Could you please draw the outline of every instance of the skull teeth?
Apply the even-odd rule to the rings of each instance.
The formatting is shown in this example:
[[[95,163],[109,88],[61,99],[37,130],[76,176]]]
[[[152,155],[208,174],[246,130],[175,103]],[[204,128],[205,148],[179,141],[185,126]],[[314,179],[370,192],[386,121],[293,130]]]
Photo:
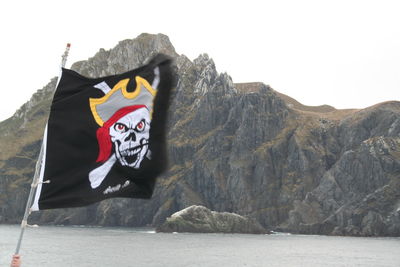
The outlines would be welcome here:
[[[120,152],[121,156],[125,157],[128,156],[132,156],[139,153],[141,151],[142,147],[139,147],[135,149],[129,149],[121,151]]]

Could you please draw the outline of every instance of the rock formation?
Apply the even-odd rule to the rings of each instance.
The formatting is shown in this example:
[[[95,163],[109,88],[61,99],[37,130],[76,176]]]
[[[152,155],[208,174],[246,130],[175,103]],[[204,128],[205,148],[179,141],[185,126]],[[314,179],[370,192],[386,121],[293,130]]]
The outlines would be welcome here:
[[[45,211],[32,214],[31,220],[38,223],[67,224],[82,224],[126,226],[160,225],[169,215],[192,205],[201,205],[215,211],[235,213],[256,219],[267,229],[298,233],[379,236],[400,236],[400,101],[385,102],[362,110],[338,110],[327,105],[315,107],[306,106],[262,83],[235,84],[227,73],[218,73],[212,59],[206,53],[191,61],[186,56],[177,54],[166,35],[143,34],[132,40],[125,40],[109,51],[102,49],[91,59],[73,64],[72,68],[84,75],[94,77],[118,73],[141,65],[159,51],[174,57],[178,76],[178,83],[174,92],[169,121],[169,154],[170,168],[158,181],[152,200],[117,199],[105,201],[85,208]],[[0,223],[17,223],[21,220],[28,192],[55,83],[53,78],[49,84],[39,91],[9,119],[0,123]]]
[[[234,213],[212,211],[202,206],[193,205],[175,213],[166,219],[164,223],[156,228],[157,232],[180,232],[203,233],[235,233],[258,234],[266,234],[267,232],[258,222]]]

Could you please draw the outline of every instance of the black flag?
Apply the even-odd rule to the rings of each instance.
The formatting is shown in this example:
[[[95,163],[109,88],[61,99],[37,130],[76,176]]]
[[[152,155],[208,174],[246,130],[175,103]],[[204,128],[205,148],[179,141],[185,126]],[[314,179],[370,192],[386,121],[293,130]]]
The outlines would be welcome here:
[[[156,178],[166,167],[166,123],[171,89],[174,85],[175,76],[172,70],[170,57],[159,54],[146,65],[122,74],[92,79],[83,76],[71,70],[63,69],[61,78],[56,89],[44,138],[44,154],[41,171],[39,184],[32,210],[85,206],[92,203],[113,197],[148,198],[152,196]]]

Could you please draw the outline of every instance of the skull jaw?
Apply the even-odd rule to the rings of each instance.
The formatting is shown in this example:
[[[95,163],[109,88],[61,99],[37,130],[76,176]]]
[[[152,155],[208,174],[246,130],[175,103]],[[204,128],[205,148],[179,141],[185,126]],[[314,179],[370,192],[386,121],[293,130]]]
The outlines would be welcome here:
[[[146,155],[148,150],[148,144],[141,146],[139,150],[135,151],[133,151],[137,153],[122,151],[121,153],[117,147],[116,150],[116,155],[118,160],[122,166],[125,166],[130,167],[135,169],[139,169],[142,161]]]

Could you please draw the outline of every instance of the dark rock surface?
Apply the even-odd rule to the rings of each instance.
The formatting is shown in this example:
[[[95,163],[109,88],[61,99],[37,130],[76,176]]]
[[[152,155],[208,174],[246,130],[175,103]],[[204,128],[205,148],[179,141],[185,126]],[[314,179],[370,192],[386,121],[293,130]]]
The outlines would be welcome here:
[[[148,200],[117,199],[104,201],[85,208],[44,211],[31,214],[31,220],[37,223],[66,224],[84,224],[114,226],[129,226],[160,225],[169,215],[192,205],[201,205],[215,211],[232,212],[256,219],[267,229],[298,233],[373,236],[400,236],[400,101],[385,102],[362,110],[338,110],[326,105],[315,107],[305,106],[261,83],[234,84],[229,74],[217,72],[214,62],[206,53],[192,61],[183,55],[178,55],[165,35],[143,34],[134,39],[122,41],[114,48],[108,51],[101,49],[93,58],[73,64],[72,69],[91,77],[114,74],[142,65],[156,53],[163,52],[175,58],[178,77],[169,119],[169,154],[170,168],[158,181],[153,198]],[[39,91],[10,118],[0,123],[0,223],[20,223],[25,204],[55,83],[53,78],[49,84]]]
[[[168,232],[166,233],[179,232],[204,233],[234,233],[257,234],[266,234],[267,232],[259,223],[254,220],[250,219],[234,213],[212,211],[202,206],[193,205],[175,213],[166,219],[166,221],[155,230],[158,232]]]

